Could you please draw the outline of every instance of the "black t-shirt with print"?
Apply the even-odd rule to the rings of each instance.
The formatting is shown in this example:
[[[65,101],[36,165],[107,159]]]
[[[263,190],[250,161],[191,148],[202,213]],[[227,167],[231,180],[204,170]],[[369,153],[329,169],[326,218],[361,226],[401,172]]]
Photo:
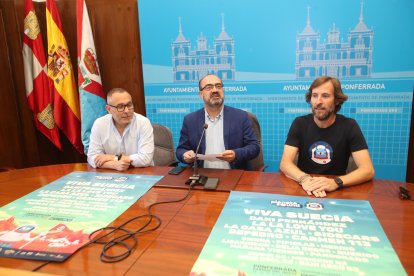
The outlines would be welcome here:
[[[298,167],[306,173],[313,174],[344,175],[348,164],[349,155],[353,152],[368,148],[365,139],[359,126],[354,119],[337,114],[335,122],[327,128],[319,128],[314,121],[313,114],[297,117],[293,122],[290,128],[285,144],[299,148]]]

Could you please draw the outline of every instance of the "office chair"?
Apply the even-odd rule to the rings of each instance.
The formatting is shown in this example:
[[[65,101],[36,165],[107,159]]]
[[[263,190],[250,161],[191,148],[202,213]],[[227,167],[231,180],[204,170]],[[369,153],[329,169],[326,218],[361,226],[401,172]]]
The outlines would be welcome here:
[[[264,171],[267,166],[264,163],[263,151],[262,146],[262,138],[261,134],[260,125],[257,118],[253,113],[247,112],[250,120],[252,124],[253,129],[256,135],[260,148],[260,152],[258,156],[250,161],[251,166],[252,164],[252,169],[255,171]]]
[[[174,166],[179,163],[175,160],[174,146],[173,141],[172,134],[169,128],[165,126],[159,124],[153,123],[152,125],[153,129],[154,141],[154,153],[153,160],[155,166]]]
[[[357,166],[352,156],[352,154],[351,154],[348,161],[348,165],[346,170],[346,174],[348,174],[348,173],[353,171],[357,169]]]

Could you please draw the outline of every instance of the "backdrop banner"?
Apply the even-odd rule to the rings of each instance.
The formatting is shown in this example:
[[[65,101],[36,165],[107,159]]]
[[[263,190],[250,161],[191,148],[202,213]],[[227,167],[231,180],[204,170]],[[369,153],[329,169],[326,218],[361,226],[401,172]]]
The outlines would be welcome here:
[[[293,196],[232,191],[199,257],[193,267],[190,275],[406,275],[405,271],[386,236],[368,201],[357,200],[323,199]]]
[[[89,242],[89,234],[108,225],[127,209],[152,187],[163,176],[154,176],[127,174],[88,172],[73,172],[31,193],[0,208],[0,257],[18,258],[60,262],[64,260],[81,247]]]
[[[358,121],[367,141],[375,169],[377,178],[405,181],[414,78],[414,35],[413,1],[402,0],[397,3],[384,0],[372,1],[319,0],[310,2],[302,0],[282,1],[251,0],[241,1],[236,0],[203,2],[188,0],[143,0],[138,3],[139,19],[146,105],[146,114],[152,122],[168,126],[172,130],[175,146],[179,140],[179,134],[184,116],[202,107],[202,101],[198,95],[198,80],[207,73],[217,74],[224,82],[226,104],[255,113],[261,125],[264,157],[269,171],[277,171],[288,131],[294,118],[311,112],[304,96],[312,81],[318,76],[327,75],[339,78],[349,99],[339,112]]]

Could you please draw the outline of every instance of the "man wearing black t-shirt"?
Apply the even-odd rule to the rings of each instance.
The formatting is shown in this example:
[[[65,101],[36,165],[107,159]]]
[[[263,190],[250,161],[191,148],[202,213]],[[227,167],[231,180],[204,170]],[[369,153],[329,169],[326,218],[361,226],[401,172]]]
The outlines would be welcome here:
[[[341,105],[349,98],[342,91],[339,80],[331,77],[324,76],[316,79],[311,85],[306,95],[306,101],[312,106],[312,114],[297,117],[291,125],[285,145],[280,165],[280,169],[284,174],[298,182],[308,194],[318,197],[325,197],[327,192],[333,191],[343,187],[359,184],[374,178],[374,169],[370,157],[367,144],[359,126],[355,120],[336,113],[341,109]],[[357,166],[356,170],[346,174],[348,160],[351,154]],[[333,177],[311,176],[311,174],[324,175],[333,175]],[[298,154],[298,163],[293,162]]]

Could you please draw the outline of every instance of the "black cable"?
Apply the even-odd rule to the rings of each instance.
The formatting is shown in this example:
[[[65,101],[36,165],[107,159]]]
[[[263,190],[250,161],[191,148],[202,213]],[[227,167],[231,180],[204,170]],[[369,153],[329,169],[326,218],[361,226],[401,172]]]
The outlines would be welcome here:
[[[410,191],[402,186],[399,187],[399,193],[400,199],[405,200],[414,201],[414,199],[411,197],[410,192]]]
[[[162,222],[160,218],[152,213],[151,208],[157,205],[179,202],[185,200],[189,196],[192,186],[190,186],[188,191],[184,197],[175,200],[156,202],[148,206],[147,210],[148,214],[137,216],[130,219],[119,226],[115,227],[114,226],[106,227],[96,230],[89,235],[90,237],[99,231],[112,230],[108,233],[97,237],[88,244],[93,243],[104,244],[100,257],[101,261],[111,263],[121,261],[127,258],[138,245],[138,239],[136,235],[156,230],[160,227]],[[123,227],[130,223],[141,218],[148,218],[148,221],[135,231],[131,231]],[[113,246],[123,247],[124,251],[117,255],[110,254],[109,251]],[[124,234],[115,237],[107,241],[103,240],[110,235],[114,234],[120,231]],[[126,242],[131,239],[131,237],[133,241],[131,246]],[[152,227],[148,227],[155,220],[156,224]]]
[[[164,204],[179,202],[185,200],[189,196],[193,187],[191,184],[185,196],[176,200],[164,201],[153,203],[147,207],[147,214],[136,216],[130,219],[118,226],[109,226],[98,229],[89,234],[90,241],[79,248],[72,255],[90,244],[102,244],[103,246],[100,256],[100,261],[108,263],[112,263],[121,261],[129,257],[133,250],[137,248],[138,242],[137,234],[140,234],[156,230],[160,227],[162,222],[161,218],[153,214],[151,210],[153,206]],[[147,218],[149,219],[140,227],[134,231],[125,228],[125,226],[134,221]],[[123,249],[122,253],[118,254],[110,254],[109,250],[115,246]],[[53,261],[47,261],[31,271],[37,271]],[[98,232],[109,231],[109,232],[102,235],[98,234],[93,240],[91,237]],[[152,227],[148,227],[154,220],[156,224]],[[115,236],[106,240],[104,240],[111,235]],[[121,231],[121,235],[116,236],[115,235]],[[128,241],[131,243],[131,239],[133,243],[129,245]]]

